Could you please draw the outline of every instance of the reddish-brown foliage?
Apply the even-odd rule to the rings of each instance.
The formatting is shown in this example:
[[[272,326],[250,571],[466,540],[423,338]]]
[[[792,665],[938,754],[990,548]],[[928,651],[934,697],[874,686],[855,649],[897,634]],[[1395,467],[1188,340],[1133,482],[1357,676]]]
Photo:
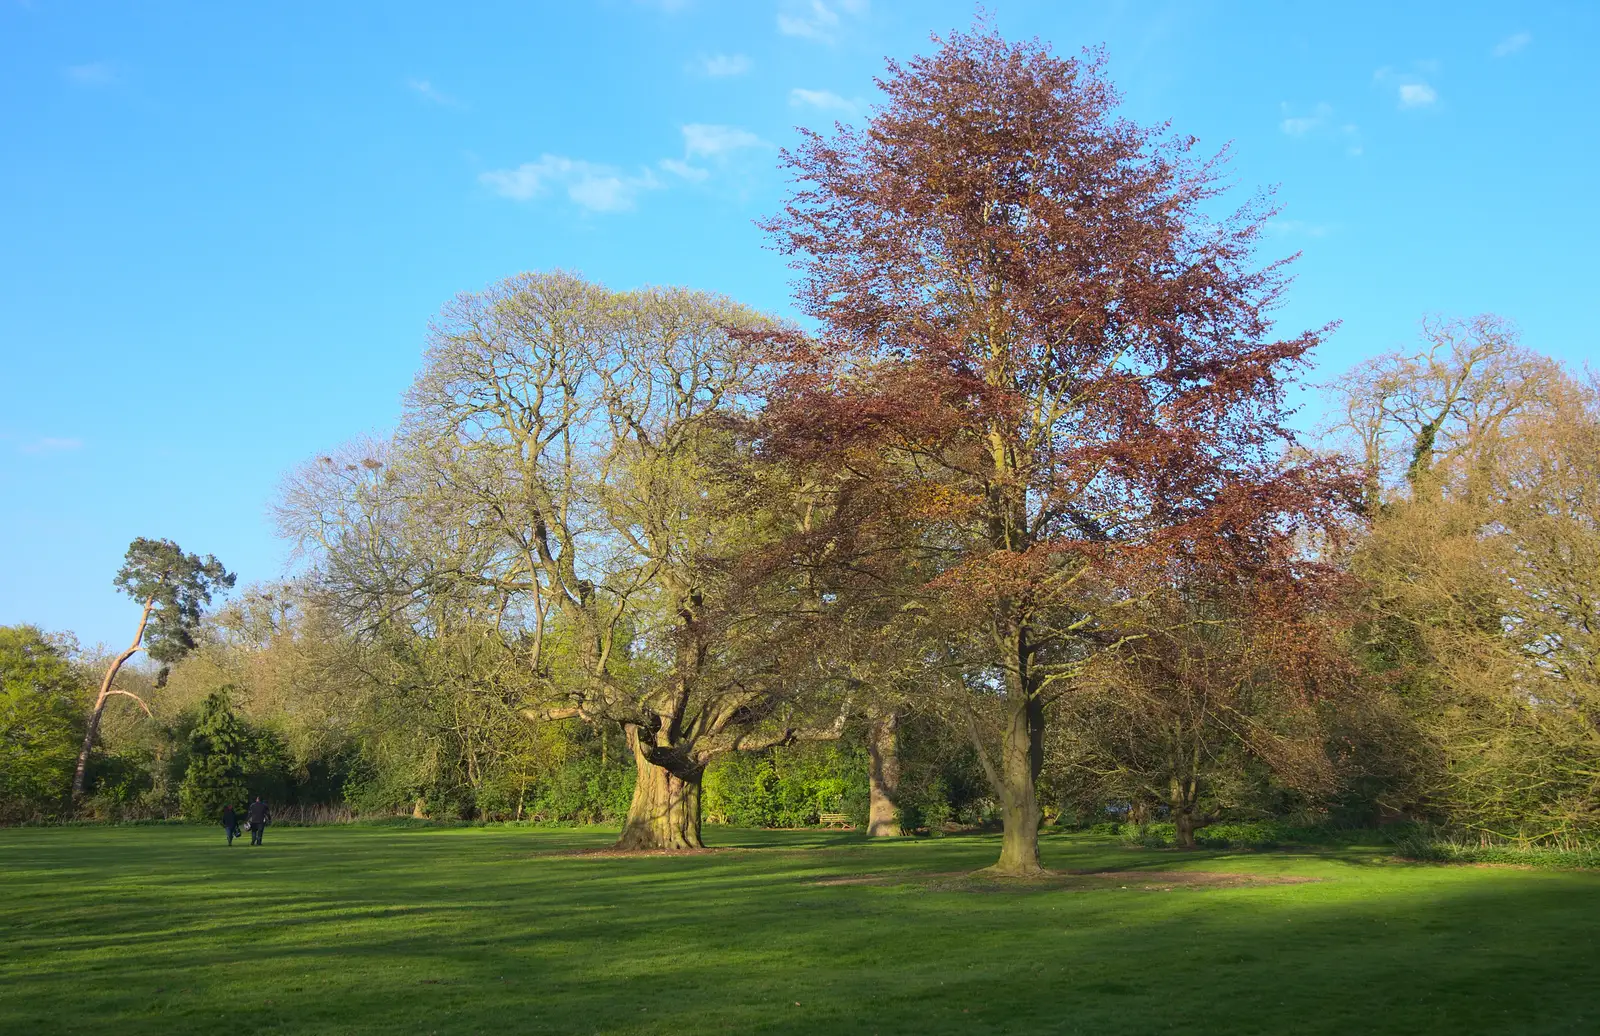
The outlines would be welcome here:
[[[982,28],[945,39],[934,54],[891,67],[879,84],[886,98],[865,129],[808,135],[786,158],[799,185],[769,230],[800,272],[799,300],[821,328],[814,340],[791,339],[767,423],[766,449],[827,474],[838,493],[833,527],[822,535],[834,557],[851,557],[849,579],[914,550],[922,589],[987,626],[1010,701],[1040,724],[1046,684],[1084,650],[1068,642],[1116,638],[1104,625],[1080,621],[1089,600],[1125,597],[1149,581],[1170,583],[1187,566],[1242,573],[1283,559],[1285,536],[1330,517],[1342,488],[1332,470],[1283,463],[1292,444],[1284,388],[1319,335],[1274,336],[1268,314],[1285,286],[1285,259],[1257,266],[1252,255],[1271,208],[1263,195],[1219,218],[1223,157],[1195,158],[1193,139],[1119,119],[1101,55],[1062,59],[1037,42],[1012,44]],[[1018,799],[1019,817],[1032,808],[1031,777]]]
[[[770,446],[803,457],[890,446],[929,463],[916,477],[945,485],[918,498],[967,503],[972,516],[1010,507],[1005,550],[1024,551],[1038,543],[1174,544],[1188,550],[1255,511],[1282,510],[1288,486],[1279,462],[1289,442],[1282,386],[1317,337],[1274,338],[1266,314],[1283,288],[1283,261],[1255,268],[1250,255],[1269,210],[1259,199],[1222,220],[1207,214],[1221,190],[1219,160],[1192,160],[1193,140],[1116,119],[1099,57],[1061,60],[1036,43],[1018,46],[983,32],[952,36],[935,55],[892,68],[881,85],[888,99],[865,132],[841,128],[832,139],[812,134],[787,158],[802,184],[770,229],[802,272],[800,299],[824,333],[792,356],[771,427]]]

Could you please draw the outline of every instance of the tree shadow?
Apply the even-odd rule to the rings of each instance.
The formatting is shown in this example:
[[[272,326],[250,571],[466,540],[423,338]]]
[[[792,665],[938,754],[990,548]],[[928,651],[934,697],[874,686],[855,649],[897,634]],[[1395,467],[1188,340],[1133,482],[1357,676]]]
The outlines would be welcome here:
[[[212,1030],[225,1015],[228,1032],[987,1032],[1594,1032],[1600,875],[1381,865],[1328,853],[1157,852],[1066,842],[1047,844],[1048,863],[1102,874],[1252,867],[1264,874],[1316,872],[1320,884],[1162,888],[1161,881],[980,896],[912,880],[880,886],[817,883],[817,878],[867,872],[910,878],[971,868],[993,845],[968,839],[878,843],[826,833],[726,833],[749,850],[689,858],[588,859],[533,856],[520,832],[480,831],[398,839],[317,833],[281,857],[228,861],[177,852],[161,833],[35,854],[0,852],[25,896],[0,905],[0,1031],[158,1033]],[[119,880],[87,887],[77,880],[85,861],[113,874]],[[77,856],[69,880],[50,872],[49,860]],[[568,845],[588,839],[551,836],[547,844]]]

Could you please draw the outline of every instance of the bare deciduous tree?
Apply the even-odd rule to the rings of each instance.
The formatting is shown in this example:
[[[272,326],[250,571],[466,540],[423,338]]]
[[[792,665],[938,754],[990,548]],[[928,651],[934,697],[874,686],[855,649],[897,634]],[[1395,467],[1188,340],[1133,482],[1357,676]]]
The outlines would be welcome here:
[[[630,848],[687,848],[701,845],[699,791],[704,768],[717,754],[839,734],[844,710],[818,721],[799,693],[819,686],[777,631],[766,584],[782,572],[743,562],[774,536],[776,504],[753,489],[748,422],[756,404],[758,357],[744,332],[770,326],[762,316],[719,297],[672,288],[613,293],[566,274],[520,276],[452,303],[432,329],[427,362],[410,395],[404,430],[382,459],[313,464],[287,488],[285,530],[318,550],[324,585],[366,620],[425,622],[427,601],[470,602],[538,679],[529,715],[621,724],[635,755],[638,783],[619,846]]]

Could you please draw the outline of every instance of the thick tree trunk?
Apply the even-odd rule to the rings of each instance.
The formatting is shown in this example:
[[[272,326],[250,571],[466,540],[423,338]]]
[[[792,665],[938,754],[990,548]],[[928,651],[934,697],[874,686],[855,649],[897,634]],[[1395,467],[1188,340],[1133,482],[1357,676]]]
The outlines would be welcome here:
[[[153,597],[146,601],[136,635],[130,646],[113,661],[104,676],[85,731],[71,786],[71,795],[74,800],[81,799],[85,791],[87,765],[98,733],[98,729],[106,702],[113,693],[127,693],[113,691],[113,683],[120,669],[141,648],[144,634],[155,602]]]
[[[1003,822],[1002,851],[999,861],[988,871],[993,874],[1015,877],[1032,877],[1044,873],[1039,856],[1038,837],[1041,820],[1041,811],[1037,793],[1037,778],[1042,768],[1044,720],[1042,704],[1033,695],[1019,695],[1010,708],[1002,747],[999,790]]]
[[[1187,809],[1174,813],[1175,833],[1175,840],[1178,848],[1191,849],[1196,848],[1195,833],[1195,817]]]
[[[869,816],[867,834],[871,837],[895,837],[902,833],[898,823],[897,808],[894,800],[898,789],[899,771],[897,732],[899,717],[897,712],[891,710],[876,719],[872,726],[868,739],[869,759]]]
[[[636,727],[629,726],[628,740],[636,761],[636,783],[628,815],[615,848],[626,850],[696,849],[704,847],[701,835],[701,783],[703,769],[696,765],[687,765],[675,771],[655,764],[647,756]]]

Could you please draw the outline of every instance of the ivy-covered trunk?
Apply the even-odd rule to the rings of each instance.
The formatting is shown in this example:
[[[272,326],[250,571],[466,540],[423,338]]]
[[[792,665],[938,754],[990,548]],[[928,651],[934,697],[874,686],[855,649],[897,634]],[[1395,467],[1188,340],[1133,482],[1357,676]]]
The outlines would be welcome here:
[[[698,849],[704,847],[701,835],[701,787],[704,767],[691,761],[668,767],[653,762],[636,726],[627,727],[628,743],[634,754],[636,766],[636,782],[628,814],[616,847],[623,850]]]

